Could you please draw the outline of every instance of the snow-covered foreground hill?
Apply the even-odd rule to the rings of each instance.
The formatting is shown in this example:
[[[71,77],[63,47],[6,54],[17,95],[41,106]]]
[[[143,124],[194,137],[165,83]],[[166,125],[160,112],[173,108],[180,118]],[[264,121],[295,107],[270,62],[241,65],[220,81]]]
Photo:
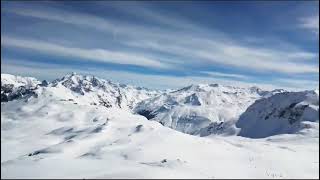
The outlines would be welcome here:
[[[37,85],[33,85],[31,91],[22,96],[18,96],[9,101],[1,103],[1,178],[319,178],[319,116],[307,116],[319,111],[319,93],[306,92],[292,93],[265,92],[254,88],[240,91],[238,87],[232,92],[221,87],[217,90],[209,85],[192,86],[175,92],[167,92],[159,96],[161,92],[117,84],[96,78],[72,74],[48,84]],[[297,122],[284,124],[288,127],[298,122],[308,126],[289,133],[285,131],[278,131],[277,135],[255,139],[232,135],[224,136],[213,133],[206,134],[206,137],[194,136],[180,132],[154,121],[150,121],[146,117],[130,112],[132,108],[158,98],[168,97],[168,94],[184,108],[188,107],[192,110],[201,104],[206,113],[197,110],[207,117],[221,117],[229,114],[222,110],[229,107],[233,109],[243,108],[235,113],[245,112],[241,116],[238,129],[241,135],[250,137],[251,129],[260,128],[259,132],[264,133],[263,125],[274,128],[283,127],[282,121],[297,117]],[[209,91],[195,91],[197,87],[206,88],[213,88]],[[240,101],[252,98],[251,103]],[[207,107],[211,105],[222,108],[218,109]],[[203,93],[190,94],[190,90]],[[264,119],[266,115],[270,117],[268,122]],[[235,94],[246,94],[246,97],[240,96]],[[212,96],[203,97],[209,92]],[[218,95],[222,96],[217,104]],[[155,107],[162,106],[158,102]],[[242,102],[246,106],[239,106]],[[223,105],[222,100],[228,103]],[[247,127],[241,127],[244,123]]]
[[[224,137],[212,136],[206,138],[188,135],[163,126],[155,121],[148,121],[145,117],[131,114],[118,108],[106,108],[102,106],[86,105],[80,105],[65,101],[60,101],[55,96],[43,98],[30,98],[29,102],[19,101],[12,101],[1,105],[1,170],[2,178],[318,178],[319,164],[318,132],[312,131],[304,135],[298,134],[275,136],[262,139],[250,139],[237,136]]]

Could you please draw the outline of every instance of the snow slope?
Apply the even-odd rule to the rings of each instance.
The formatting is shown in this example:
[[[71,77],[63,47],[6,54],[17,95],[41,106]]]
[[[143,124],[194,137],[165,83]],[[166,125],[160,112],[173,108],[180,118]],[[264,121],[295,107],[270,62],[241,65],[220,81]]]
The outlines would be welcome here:
[[[195,135],[206,136],[212,134],[225,134],[229,135],[237,133],[234,125],[241,113],[245,111],[248,106],[258,99],[271,96],[272,95],[283,91],[285,90],[264,91],[256,87],[244,88],[229,86],[224,86],[217,84],[201,84],[199,85],[192,85],[173,92],[163,94],[153,98],[145,100],[138,104],[134,111],[139,114],[144,116],[151,120],[159,122],[163,125],[182,132]]]
[[[319,122],[319,94],[315,91],[304,91],[302,92],[289,92],[277,94],[268,98],[258,100],[247,109],[245,113],[242,114],[236,124],[237,127],[241,128],[239,135],[247,137],[256,138],[267,137],[272,135],[288,133],[295,133],[304,128],[310,128],[313,126],[318,126]]]
[[[84,104],[75,104],[71,101],[60,101],[63,92],[52,92],[52,88],[44,88],[35,96],[31,96],[28,101],[20,100],[1,103],[1,178],[319,178],[319,146],[318,126],[312,131],[307,131],[302,134],[281,135],[260,139],[251,139],[238,136],[223,137],[219,136],[207,136],[206,138],[185,134],[163,126],[155,121],[148,121],[145,117],[132,114],[126,110],[115,107],[105,108],[107,107]]]

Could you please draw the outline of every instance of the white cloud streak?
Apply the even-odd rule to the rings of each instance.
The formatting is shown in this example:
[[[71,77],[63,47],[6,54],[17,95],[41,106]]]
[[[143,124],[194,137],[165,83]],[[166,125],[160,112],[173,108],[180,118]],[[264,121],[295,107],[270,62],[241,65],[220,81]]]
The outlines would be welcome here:
[[[301,23],[300,26],[301,27],[308,30],[312,31],[312,32],[317,34],[319,37],[319,15],[314,15],[316,16],[313,16],[302,18],[300,20]]]
[[[188,30],[191,31],[206,32],[208,33],[209,31],[203,27],[198,26],[200,25],[195,25],[194,22],[190,22],[189,20],[182,17],[177,18],[173,16],[164,15],[164,14],[159,12],[156,10],[148,8],[145,3],[132,1],[130,2],[124,2],[118,1],[120,2],[115,2],[111,4],[108,4],[109,7],[110,5],[115,9],[123,13],[129,14],[129,15],[137,17],[148,20],[150,22],[164,25],[180,29]],[[107,4],[103,2],[98,5],[104,6]],[[180,14],[176,14],[174,15],[178,15]],[[127,7],[129,6],[130,8]]]
[[[245,46],[225,36],[221,33],[214,32],[214,38],[204,38],[192,33],[182,33],[158,29],[159,28],[150,29],[140,26],[122,23],[91,15],[62,11],[60,10],[56,12],[51,10],[46,12],[37,10],[19,9],[10,9],[9,11],[21,15],[49,20],[76,25],[91,27],[105,32],[114,33],[122,37],[127,37],[127,39],[120,42],[124,44],[136,48],[149,49],[180,56],[184,63],[193,63],[191,59],[198,59],[197,63],[208,64],[214,63],[259,71],[286,73],[319,73],[318,65],[314,63],[304,65],[304,61],[311,61],[317,58],[318,54],[297,49],[285,50],[270,48],[261,48]],[[137,11],[148,15],[148,18],[151,18],[162,23],[167,20],[168,25],[177,24],[177,26],[183,25],[179,20],[170,18],[155,12],[141,8]],[[156,62],[151,62],[148,64],[156,64]],[[187,25],[191,27],[196,26]],[[202,29],[197,27],[196,29]]]
[[[56,44],[46,42],[42,41],[32,40],[20,39],[4,36],[1,39],[1,46],[9,46],[38,51],[42,53],[45,53],[57,56],[69,57],[76,58],[80,58],[86,60],[91,60],[99,62],[112,63],[121,64],[134,65],[146,67],[161,68],[169,68],[169,65],[164,64],[156,60],[132,53],[111,51],[104,49],[86,49],[71,47],[67,47]]]
[[[285,52],[273,49],[268,49],[247,47],[228,42],[220,42],[208,40],[195,40],[188,42],[174,41],[170,44],[163,45],[152,41],[146,41],[140,40],[132,42],[125,42],[133,47],[147,48],[145,47],[163,52],[176,54],[182,56],[187,56],[193,59],[200,59],[205,60],[206,63],[214,62],[215,63],[250,69],[258,71],[272,71],[282,73],[318,73],[319,71],[317,65],[307,65],[302,62],[313,60],[318,56],[316,54],[302,51],[294,52]]]
[[[206,71],[202,71],[202,73],[204,73],[208,75],[208,76],[217,77],[221,77],[234,78],[246,80],[250,78],[251,77],[249,77],[245,75],[238,74],[226,73],[216,72]]]

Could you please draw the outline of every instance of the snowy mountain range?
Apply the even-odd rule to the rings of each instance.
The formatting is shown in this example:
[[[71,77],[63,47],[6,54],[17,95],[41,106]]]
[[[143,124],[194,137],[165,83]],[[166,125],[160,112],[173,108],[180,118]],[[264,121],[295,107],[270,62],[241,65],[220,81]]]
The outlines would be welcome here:
[[[265,91],[256,87],[247,88],[209,84],[192,85],[181,89],[160,91],[116,83],[91,76],[80,75],[73,73],[51,82],[35,80],[35,78],[1,74],[1,166],[2,178],[153,178],[302,178],[314,178],[319,176],[318,169],[319,148],[315,144],[319,144],[319,91],[290,92],[282,90]],[[277,163],[268,163],[275,159]],[[232,167],[234,173],[228,173]]]
[[[1,102],[20,98],[26,95],[36,94],[37,95],[49,92],[53,93],[63,101],[72,101],[75,103],[80,104],[101,105],[107,107],[117,107],[125,109],[131,109],[136,103],[148,98],[152,97],[160,93],[160,91],[155,91],[144,88],[115,83],[92,76],[77,75],[76,73],[72,73],[61,78],[55,80],[50,83],[44,81],[41,83],[34,78],[27,77],[25,78],[19,76],[15,76],[7,74],[2,74],[1,79],[1,95],[3,98]]]
[[[289,133],[294,131],[288,129],[296,129],[300,121],[316,121],[320,118],[318,117],[319,95],[315,91],[293,92],[288,92],[282,89],[278,89],[271,91],[266,91],[256,87],[245,88],[241,87],[225,86],[217,84],[207,84],[191,85],[182,89],[161,91],[121,84],[98,78],[94,76],[86,76],[73,73],[49,83],[45,80],[41,82],[31,77],[23,77],[6,74],[2,74],[1,79],[1,101],[4,102],[19,99],[23,99],[28,100],[31,96],[38,98],[41,94],[45,99],[49,96],[54,96],[60,101],[68,101],[74,104],[85,105],[103,106],[107,108],[114,107],[126,110],[130,112],[144,116],[149,120],[157,121],[164,126],[177,130],[181,132],[194,135],[207,136],[211,134],[230,135],[235,135],[239,133],[239,129],[243,128],[239,135],[253,137],[252,132],[263,133],[268,128],[266,123],[273,122],[271,129],[277,129],[263,135],[257,135],[257,137],[264,137],[281,133]]]
[[[280,92],[284,92],[284,90],[264,91],[256,87],[244,88],[229,86],[224,86],[217,84],[202,84],[198,85],[193,85],[171,92],[162,94],[156,97],[145,100],[138,104],[134,111],[150,119],[159,122],[163,125],[185,133],[196,135],[204,136],[208,135],[212,133],[219,134],[223,133],[232,134],[236,133],[235,129],[231,127],[238,118],[255,100],[268,97]]]

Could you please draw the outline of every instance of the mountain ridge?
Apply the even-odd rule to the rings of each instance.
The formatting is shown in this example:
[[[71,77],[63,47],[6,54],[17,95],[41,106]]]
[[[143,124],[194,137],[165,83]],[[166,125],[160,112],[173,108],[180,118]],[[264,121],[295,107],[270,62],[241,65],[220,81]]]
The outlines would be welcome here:
[[[114,107],[126,110],[132,113],[141,115],[145,117],[149,120],[155,121],[165,126],[181,132],[198,136],[208,136],[212,134],[221,135],[236,135],[240,132],[240,135],[244,135],[243,131],[239,131],[242,123],[237,121],[243,114],[248,112],[257,102],[265,101],[277,94],[292,93],[279,88],[271,91],[267,91],[255,86],[249,87],[239,87],[217,84],[195,84],[175,90],[160,91],[152,90],[145,88],[116,83],[93,76],[72,73],[66,75],[61,78],[56,79],[49,83],[45,81],[41,82],[33,78],[2,74],[1,79],[1,102],[5,102],[17,99],[25,99],[27,102],[29,97],[40,98],[42,97],[47,98],[54,96],[58,101],[62,101],[80,105],[85,105],[102,106],[108,108]]]

